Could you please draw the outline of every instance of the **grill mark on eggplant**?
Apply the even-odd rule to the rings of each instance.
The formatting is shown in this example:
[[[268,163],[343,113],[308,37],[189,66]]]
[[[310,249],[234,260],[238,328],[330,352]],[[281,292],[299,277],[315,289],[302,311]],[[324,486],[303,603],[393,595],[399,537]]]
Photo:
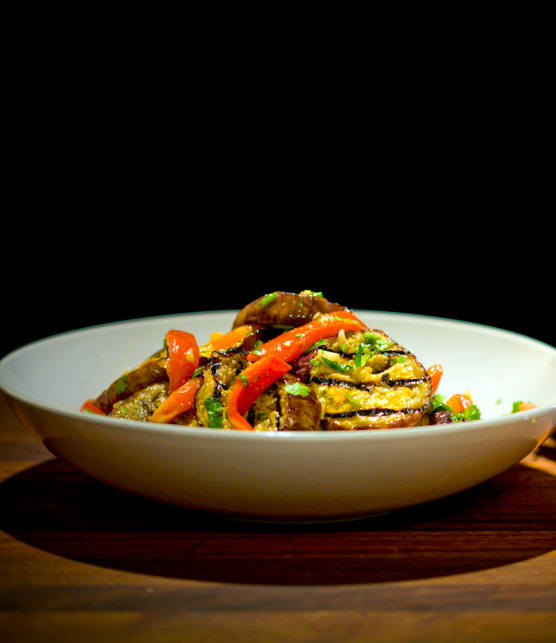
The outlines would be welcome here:
[[[280,430],[282,415],[281,411],[280,396],[277,390],[276,390],[273,395],[276,405],[276,431]]]
[[[239,345],[234,347],[228,348],[218,352],[218,356],[222,358],[225,358],[233,355],[237,353],[242,352],[246,355],[247,354],[243,349],[243,348],[242,344]]]
[[[371,392],[375,385],[372,383],[357,383],[344,380],[340,380],[332,378],[327,378],[313,377],[310,381],[320,385],[329,386],[337,386],[345,388],[353,388],[367,391]]]
[[[428,377],[426,376],[419,378],[406,379],[402,379],[392,380],[387,372],[382,378],[382,382],[388,386],[392,387],[401,386],[411,386],[419,384],[427,381]]]
[[[276,431],[280,431],[281,419],[282,417],[280,403],[280,399],[278,391],[272,392],[272,389],[268,389],[264,394],[270,395],[271,394],[275,402],[276,410],[276,418],[275,427]],[[247,415],[247,420],[253,427],[257,422],[258,419],[255,415],[255,403],[250,408]]]
[[[368,416],[389,415],[398,414],[419,413],[423,413],[428,409],[428,405],[414,409],[410,408],[399,409],[399,410],[388,408],[377,408],[349,411],[341,413],[326,413],[323,418],[330,419],[349,418],[359,416]]]
[[[411,355],[410,351],[402,350],[398,350],[392,349],[390,350],[380,350],[375,352],[375,355],[383,355],[387,356],[394,355]],[[343,356],[348,357],[355,357],[356,353],[357,352],[347,353],[337,349],[336,350],[328,347],[322,347],[321,350]]]

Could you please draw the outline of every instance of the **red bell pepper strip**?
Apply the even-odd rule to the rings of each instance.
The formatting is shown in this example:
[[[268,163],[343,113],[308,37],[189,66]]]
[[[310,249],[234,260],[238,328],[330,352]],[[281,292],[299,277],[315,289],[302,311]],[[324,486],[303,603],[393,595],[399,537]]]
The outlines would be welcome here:
[[[443,368],[441,364],[434,364],[427,369],[427,374],[430,376],[432,384],[432,394],[434,395],[436,392],[443,374]]]
[[[292,362],[309,350],[318,340],[336,335],[342,330],[353,331],[364,330],[368,327],[349,311],[339,311],[335,313],[322,316],[308,323],[288,331],[259,346],[247,355],[248,360],[254,362],[264,357],[271,356],[276,356],[287,362]]]
[[[80,409],[81,412],[88,412],[105,416],[106,414],[99,408],[98,408],[92,400],[88,400],[83,403],[83,404]]]
[[[233,383],[226,401],[226,414],[233,430],[253,430],[252,426],[248,423],[244,416],[255,401],[262,393],[285,373],[292,369],[283,359],[275,356],[267,356],[251,364],[240,373]]]
[[[242,325],[224,334],[212,334],[209,344],[213,351],[221,351],[242,341],[252,329],[252,325]]]
[[[173,392],[169,396],[155,411],[150,419],[151,422],[164,423],[170,423],[179,415],[193,407],[196,393],[202,382],[202,378],[196,377],[187,380],[184,384]]]
[[[512,413],[538,408],[538,405],[529,402],[517,401],[519,402],[515,402],[513,406]]]
[[[468,408],[472,405],[472,401],[469,397],[458,393],[451,396],[445,403],[452,409],[452,411],[457,413],[462,412],[467,408]]]
[[[175,330],[170,330],[166,335],[166,342],[168,349],[169,358],[166,368],[168,375],[170,392],[173,392],[183,385],[191,376],[199,364],[200,352],[196,339],[192,334],[185,331]]]

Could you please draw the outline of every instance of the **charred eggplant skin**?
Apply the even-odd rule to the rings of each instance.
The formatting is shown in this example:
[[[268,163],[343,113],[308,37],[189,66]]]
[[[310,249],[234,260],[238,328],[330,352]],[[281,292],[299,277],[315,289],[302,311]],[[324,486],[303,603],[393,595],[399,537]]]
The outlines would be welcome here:
[[[278,387],[282,411],[279,430],[286,431],[309,431],[318,430],[321,417],[321,405],[314,391],[308,386],[302,387],[308,391],[302,395],[292,394],[290,391],[294,388],[296,384],[301,384],[301,381],[291,373],[287,373],[282,379]],[[292,387],[289,392],[288,385]]]
[[[115,403],[125,399],[129,397],[151,385],[168,380],[168,376],[166,370],[166,358],[149,360],[136,369],[122,375],[110,385],[110,387],[103,391],[95,401],[95,403],[105,414],[110,414]]]
[[[168,382],[163,381],[158,383],[152,384],[140,390],[129,397],[115,403],[110,413],[111,416],[121,418],[139,421],[148,421],[156,409],[168,396]]]
[[[298,327],[311,321],[316,313],[325,314],[341,310],[346,310],[345,306],[330,302],[320,294],[307,291],[299,293],[292,293],[284,291],[277,291],[258,298],[240,310],[233,323],[233,328],[247,324],[256,324],[266,326],[287,326]]]

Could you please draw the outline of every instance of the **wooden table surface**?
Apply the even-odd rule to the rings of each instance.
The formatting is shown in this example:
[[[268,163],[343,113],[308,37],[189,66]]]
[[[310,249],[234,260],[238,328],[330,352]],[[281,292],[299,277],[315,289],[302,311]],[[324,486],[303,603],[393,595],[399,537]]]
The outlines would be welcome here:
[[[455,496],[373,519],[313,526],[272,525],[234,521],[165,505],[125,494],[90,478],[52,456],[16,419],[2,399],[0,418],[0,640],[4,643],[40,642],[165,641],[277,641],[281,642],[376,641],[464,641],[513,642],[556,641],[556,448],[546,444],[537,453],[493,479]]]

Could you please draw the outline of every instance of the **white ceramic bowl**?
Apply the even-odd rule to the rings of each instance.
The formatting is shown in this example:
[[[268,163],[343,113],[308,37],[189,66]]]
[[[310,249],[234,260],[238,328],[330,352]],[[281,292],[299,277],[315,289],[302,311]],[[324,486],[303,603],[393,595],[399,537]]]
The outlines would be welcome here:
[[[419,428],[348,432],[315,432],[251,433],[135,422],[78,412],[82,401],[95,397],[117,377],[160,347],[164,336],[171,327],[193,332],[200,343],[208,340],[211,332],[228,330],[236,312],[199,313],[152,318],[93,327],[45,339],[12,352],[0,362],[0,385],[13,409],[51,452],[93,477],[115,487],[169,503],[246,518],[278,520],[320,520],[359,517],[429,501],[466,489],[499,473],[518,462],[545,439],[556,422],[556,348],[523,336],[474,324],[421,316],[356,310],[369,326],[383,330],[412,352],[427,366],[440,362],[446,370],[438,392],[448,395],[469,389],[484,418],[479,421]],[[538,403],[538,409],[511,414],[511,405],[516,399]]]

